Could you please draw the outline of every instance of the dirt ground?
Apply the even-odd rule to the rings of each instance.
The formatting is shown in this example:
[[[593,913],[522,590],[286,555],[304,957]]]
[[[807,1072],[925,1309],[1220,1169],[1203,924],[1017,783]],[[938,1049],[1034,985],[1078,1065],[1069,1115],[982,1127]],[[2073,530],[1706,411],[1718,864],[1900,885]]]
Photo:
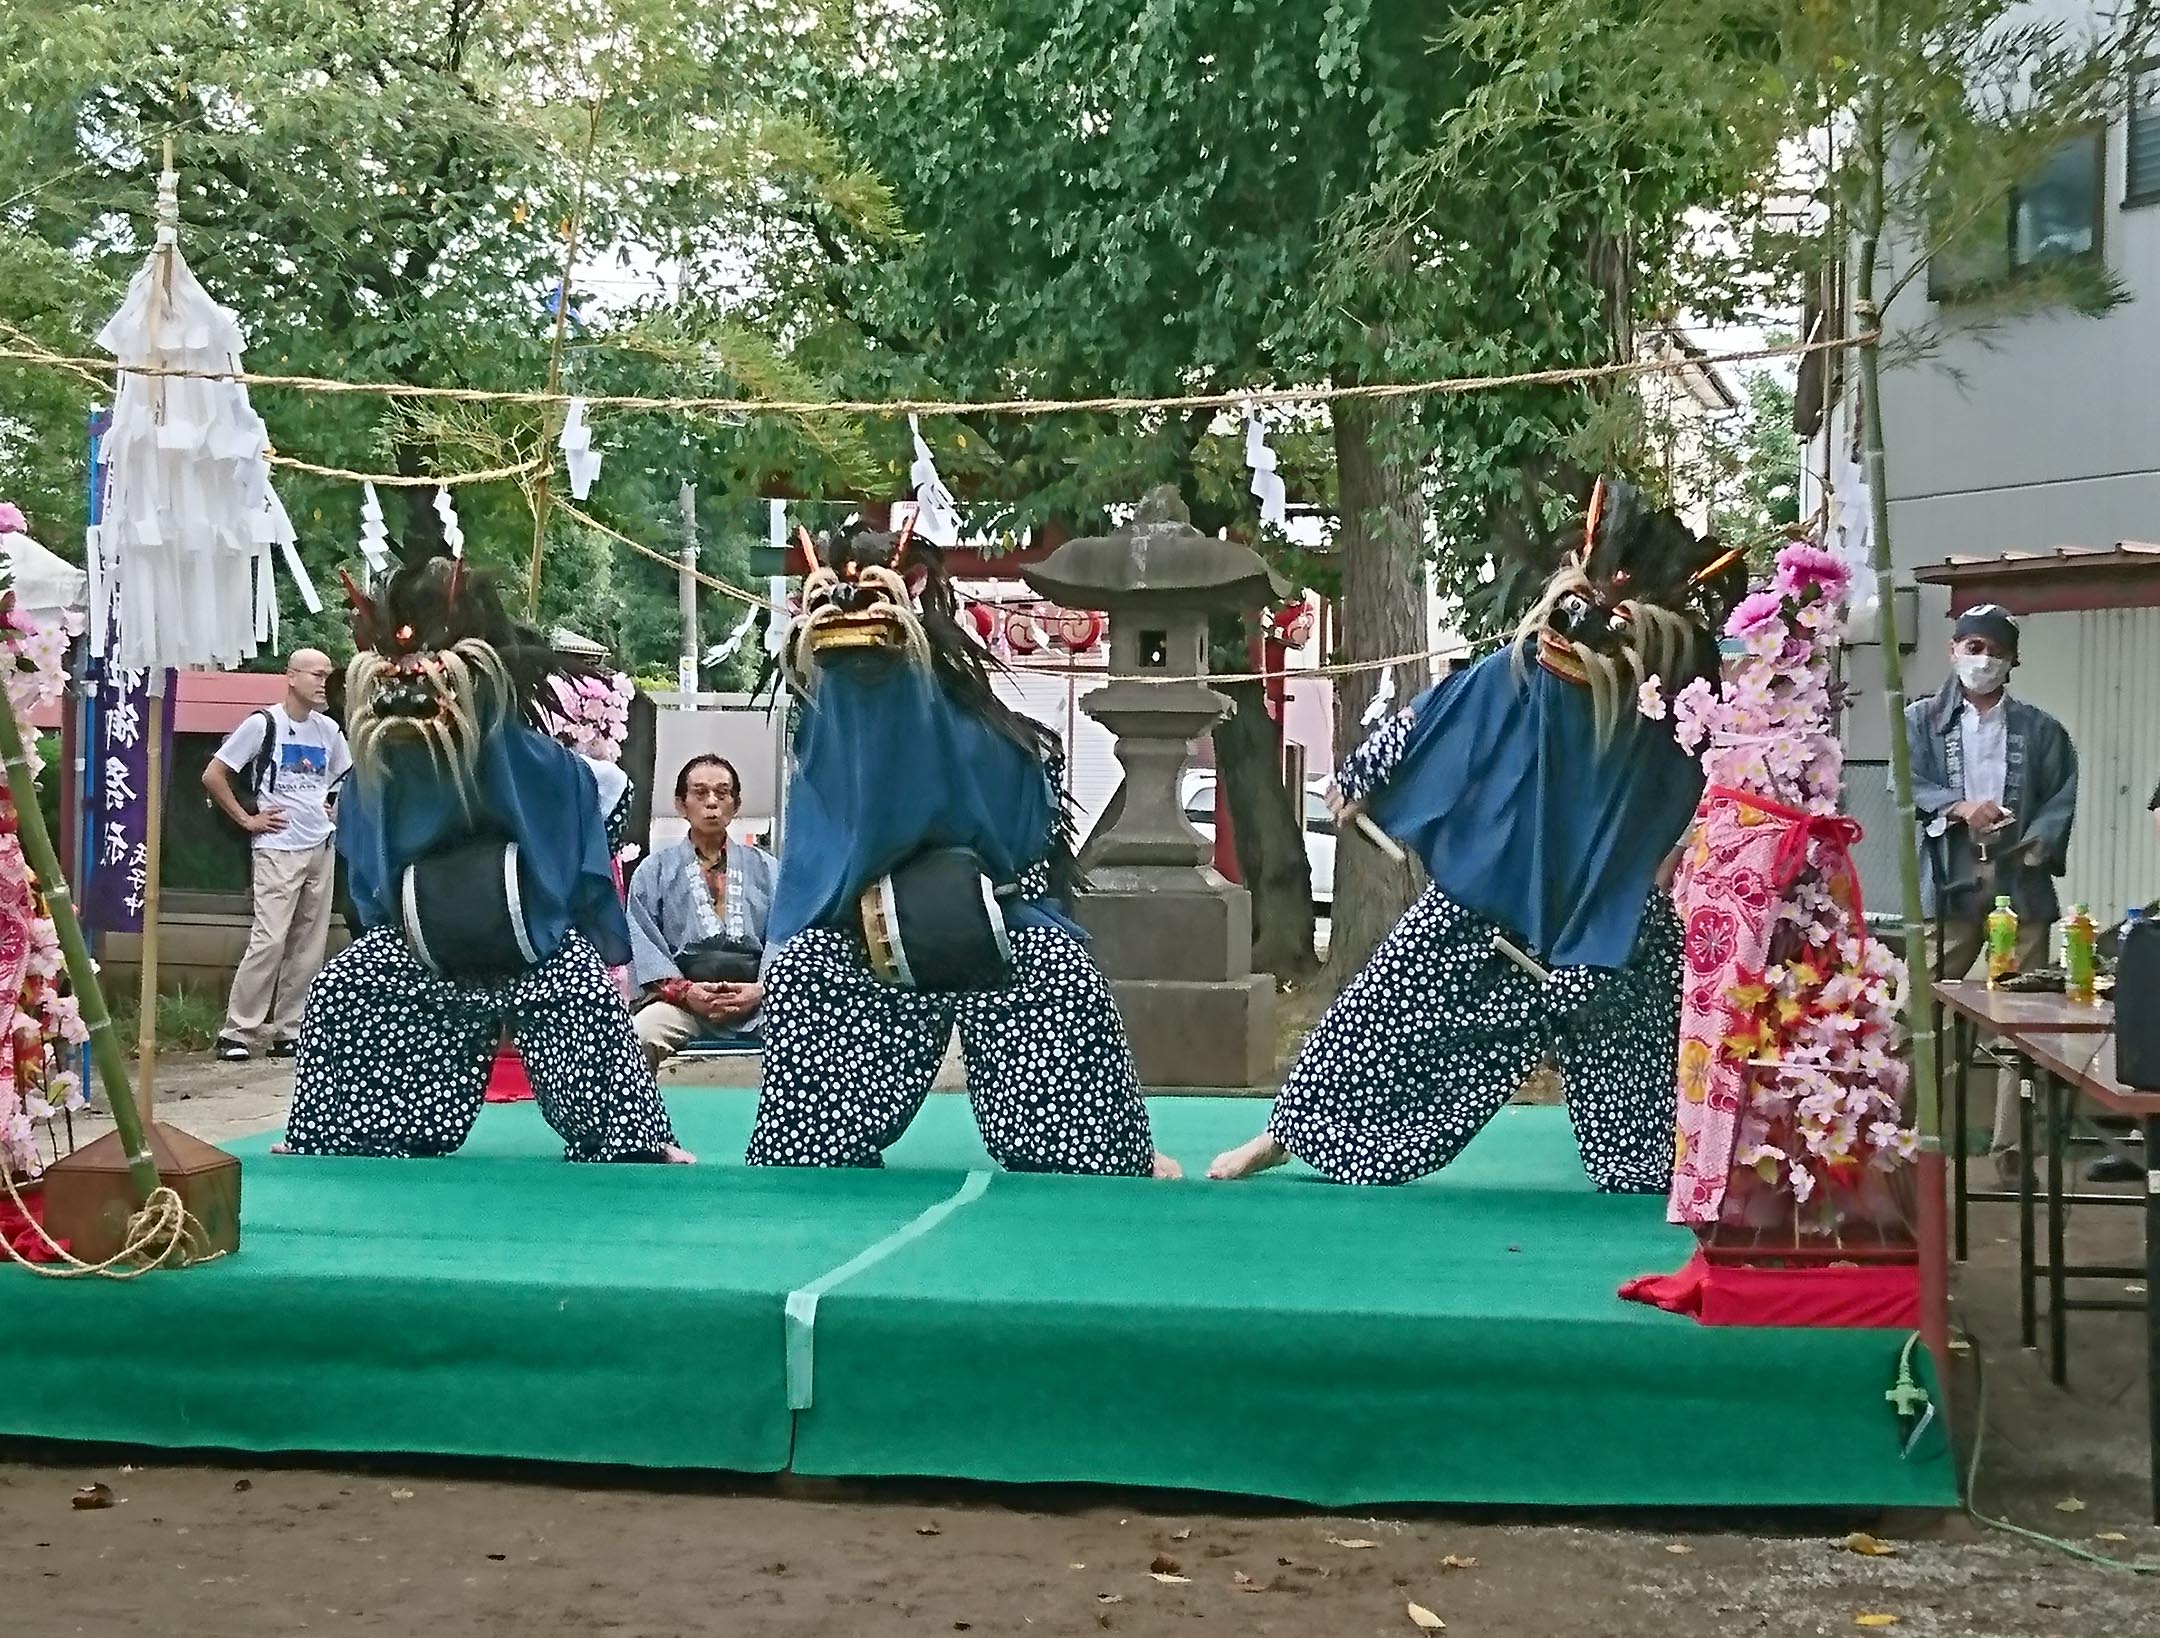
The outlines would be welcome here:
[[[122,1451],[0,1448],[0,1634],[249,1638],[347,1632],[497,1638],[945,1634],[1172,1634],[1198,1629],[1293,1635],[1416,1634],[1415,1602],[1460,1638],[1687,1638],[1889,1630],[1916,1638],[2125,1638],[2160,1633],[2160,1577],[2113,1572],[1950,1516],[1566,1516],[1396,1510],[1342,1517],[1206,1498],[1124,1492],[779,1483],[470,1464],[210,1465]],[[1973,1262],[1959,1274],[1960,1321],[1978,1338],[1987,1384],[1980,1506],[2103,1554],[2160,1560],[2160,1531],[2147,1522],[2142,1315],[2075,1314],[2072,1387],[2053,1388],[2039,1359],[2016,1348],[2013,1225],[2006,1208],[1976,1208]],[[290,1069],[258,1063],[238,1072],[202,1058],[161,1067],[167,1117],[214,1140],[281,1118]],[[2136,1215],[2087,1213],[2073,1228],[2073,1251],[2087,1259],[2134,1260]],[[1760,1458],[1769,1464],[1832,1460],[1800,1424],[1764,1427]],[[1978,1381],[1969,1355],[1960,1382],[1960,1421],[1973,1421]],[[1873,1531],[1894,1556],[1864,1556],[1845,1545],[1851,1531]],[[109,1486],[112,1506],[78,1511],[78,1488]]]

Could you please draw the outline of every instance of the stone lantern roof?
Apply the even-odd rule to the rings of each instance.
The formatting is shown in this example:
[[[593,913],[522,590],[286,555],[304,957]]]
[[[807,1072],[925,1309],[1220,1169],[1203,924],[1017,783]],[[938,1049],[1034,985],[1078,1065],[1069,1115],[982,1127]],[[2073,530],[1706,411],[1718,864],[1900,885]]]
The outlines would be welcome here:
[[[1132,614],[1251,609],[1284,599],[1288,585],[1251,548],[1202,533],[1194,527],[1175,486],[1164,484],[1143,497],[1130,524],[1105,536],[1076,538],[1061,544],[1046,560],[1023,571],[1023,579],[1039,593],[1068,607]]]

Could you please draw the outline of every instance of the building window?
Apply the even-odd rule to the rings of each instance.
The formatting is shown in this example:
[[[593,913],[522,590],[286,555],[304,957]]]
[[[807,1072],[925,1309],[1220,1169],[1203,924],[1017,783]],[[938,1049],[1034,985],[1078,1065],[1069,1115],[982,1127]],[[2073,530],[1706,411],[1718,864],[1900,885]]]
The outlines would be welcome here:
[[[2127,131],[2125,193],[2125,205],[2140,205],[2160,202],[2160,58],[2139,64],[2131,70]]]
[[[2000,207],[1983,214],[1935,254],[1929,268],[1929,295],[1939,301],[1980,294],[2010,277],[2058,263],[2098,257],[2101,250],[2105,156],[2105,134],[2098,131],[2076,135],[2057,148],[2028,181],[2013,189]]]

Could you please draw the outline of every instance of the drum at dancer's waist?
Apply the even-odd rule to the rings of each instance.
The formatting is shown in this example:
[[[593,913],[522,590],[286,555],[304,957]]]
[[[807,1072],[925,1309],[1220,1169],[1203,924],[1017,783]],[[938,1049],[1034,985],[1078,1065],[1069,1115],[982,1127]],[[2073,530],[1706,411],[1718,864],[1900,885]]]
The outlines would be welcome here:
[[[1001,900],[1014,889],[994,883],[979,856],[963,848],[932,848],[918,853],[865,889],[858,903],[859,928],[873,974],[888,982],[919,990],[960,991],[1000,988],[1009,977],[1013,957]]]
[[[500,837],[477,836],[443,846],[406,866],[399,878],[399,926],[415,956],[436,975],[460,982],[500,981],[528,970],[553,953],[553,942],[536,926],[527,878],[518,844]]]

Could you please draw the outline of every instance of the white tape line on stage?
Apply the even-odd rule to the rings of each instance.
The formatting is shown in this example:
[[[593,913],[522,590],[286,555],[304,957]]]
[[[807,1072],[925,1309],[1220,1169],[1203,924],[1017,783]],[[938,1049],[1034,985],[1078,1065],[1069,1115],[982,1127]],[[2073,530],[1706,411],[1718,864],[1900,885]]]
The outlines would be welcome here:
[[[971,1171],[958,1192],[924,1210],[917,1218],[815,1280],[790,1292],[785,1302],[785,1372],[789,1409],[799,1412],[811,1408],[814,1390],[814,1356],[816,1315],[820,1297],[925,1234],[959,1208],[983,1196],[992,1177],[988,1170]]]

